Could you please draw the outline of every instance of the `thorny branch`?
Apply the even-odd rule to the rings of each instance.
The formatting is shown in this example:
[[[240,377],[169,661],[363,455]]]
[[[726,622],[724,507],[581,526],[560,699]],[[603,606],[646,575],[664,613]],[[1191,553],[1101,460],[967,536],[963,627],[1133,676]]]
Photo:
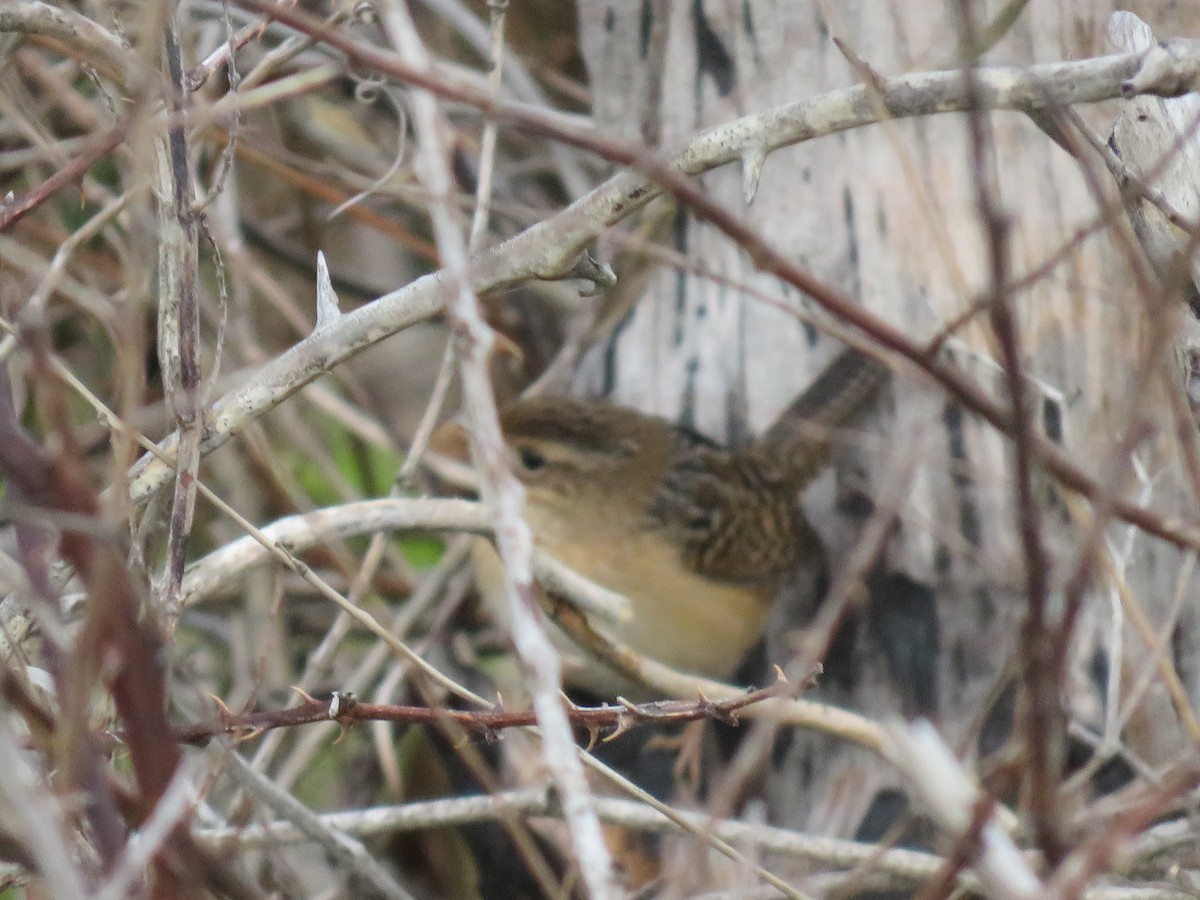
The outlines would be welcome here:
[[[327,701],[308,698],[296,707],[239,714],[224,710],[217,721],[197,723],[173,729],[173,739],[186,744],[201,744],[218,735],[225,734],[244,739],[275,729],[331,721],[347,727],[356,723],[376,721],[432,726],[448,721],[475,735],[488,738],[506,729],[537,725],[533,711],[510,711],[502,709],[460,710],[360,702],[352,693],[336,692]],[[673,724],[704,720],[737,724],[739,711],[793,689],[780,680],[775,685],[745,692],[740,698],[713,701],[702,699],[692,702],[668,700],[636,704],[623,700],[595,707],[567,704],[567,716],[573,728],[591,735],[591,741],[611,741],[640,726]]]

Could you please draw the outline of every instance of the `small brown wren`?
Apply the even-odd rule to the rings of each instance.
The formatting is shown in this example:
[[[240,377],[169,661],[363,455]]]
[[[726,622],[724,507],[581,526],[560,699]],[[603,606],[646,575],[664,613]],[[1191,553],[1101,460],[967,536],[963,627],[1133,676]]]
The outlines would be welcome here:
[[[627,622],[594,624],[636,651],[684,672],[714,678],[727,678],[761,635],[773,596],[800,567],[824,567],[824,550],[799,506],[799,493],[825,465],[835,430],[853,417],[876,393],[889,376],[885,365],[853,349],[842,353],[759,439],[743,447],[729,450],[664,419],[606,403],[545,396],[518,402],[501,411],[501,423],[513,470],[526,489],[526,515],[538,546],[598,584],[627,596],[633,613]],[[596,662],[567,677],[574,684],[607,694],[628,686]],[[507,621],[507,605],[495,597],[488,601],[494,613]],[[476,564],[486,570],[500,563],[493,552]],[[450,448],[444,431],[434,439],[434,450]],[[486,599],[486,583],[500,581],[484,572],[481,581]]]

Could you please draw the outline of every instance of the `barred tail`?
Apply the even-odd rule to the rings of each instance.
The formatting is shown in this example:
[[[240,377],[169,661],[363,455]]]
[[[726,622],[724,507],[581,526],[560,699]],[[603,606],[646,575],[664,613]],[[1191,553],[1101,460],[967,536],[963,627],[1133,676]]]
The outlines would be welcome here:
[[[783,468],[789,479],[799,488],[813,478],[825,464],[839,429],[848,423],[875,398],[890,379],[890,371],[883,363],[855,349],[847,349],[836,358],[789,407],[780,414],[764,435],[760,445],[770,459]]]

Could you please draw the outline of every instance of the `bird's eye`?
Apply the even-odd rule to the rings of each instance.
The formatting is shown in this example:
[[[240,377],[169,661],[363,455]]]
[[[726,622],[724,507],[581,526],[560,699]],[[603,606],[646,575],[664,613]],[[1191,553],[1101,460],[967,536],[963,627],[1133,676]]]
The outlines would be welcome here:
[[[522,468],[528,471],[537,471],[545,466],[546,460],[542,453],[532,447],[526,446],[518,448],[518,457]]]

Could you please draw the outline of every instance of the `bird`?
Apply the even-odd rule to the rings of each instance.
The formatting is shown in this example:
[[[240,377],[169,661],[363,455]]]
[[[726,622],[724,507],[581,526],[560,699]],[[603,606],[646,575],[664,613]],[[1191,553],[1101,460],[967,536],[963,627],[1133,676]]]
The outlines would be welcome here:
[[[640,653],[687,674],[727,679],[763,633],[773,598],[796,572],[824,570],[825,556],[821,541],[799,505],[799,495],[827,463],[838,429],[857,416],[889,379],[888,366],[861,351],[849,349],[842,352],[760,437],[738,448],[725,447],[667,419],[607,402],[546,395],[520,400],[501,410],[500,420],[509,466],[525,489],[527,520],[537,546],[594,582],[629,598],[632,614],[624,621],[593,623],[597,629]],[[601,696],[636,693],[627,680],[595,661],[568,670],[569,682]],[[477,576],[485,601],[495,616],[507,622],[507,606],[500,592],[500,561],[488,544],[476,553]],[[465,459],[465,434],[443,426],[431,447]]]

